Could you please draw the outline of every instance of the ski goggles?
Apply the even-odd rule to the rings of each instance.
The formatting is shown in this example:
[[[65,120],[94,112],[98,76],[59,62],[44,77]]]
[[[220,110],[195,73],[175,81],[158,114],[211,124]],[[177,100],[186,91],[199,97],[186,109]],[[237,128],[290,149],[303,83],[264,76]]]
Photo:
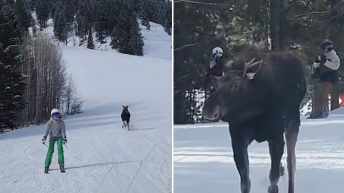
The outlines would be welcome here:
[[[56,118],[60,118],[60,113],[56,112],[52,114],[52,117]]]
[[[216,53],[215,55],[214,53],[214,58],[218,58],[222,57],[223,54],[221,53]]]

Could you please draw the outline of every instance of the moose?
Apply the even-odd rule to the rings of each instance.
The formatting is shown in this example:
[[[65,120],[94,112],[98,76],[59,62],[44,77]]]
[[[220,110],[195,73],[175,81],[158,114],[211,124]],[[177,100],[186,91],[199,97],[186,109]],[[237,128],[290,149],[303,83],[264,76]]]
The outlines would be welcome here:
[[[252,51],[243,52],[232,64],[230,68],[226,71],[224,76],[216,83],[216,89],[205,101],[202,113],[204,118],[213,121],[223,121],[228,122],[231,139],[234,158],[235,163],[240,176],[242,193],[249,193],[251,188],[251,184],[249,176],[249,158],[247,149],[249,144],[254,140],[258,142],[268,141],[271,162],[269,178],[270,182],[268,189],[268,193],[278,193],[278,183],[279,179],[283,174],[284,169],[281,163],[285,143],[283,133],[285,135],[287,150],[287,164],[289,181],[288,188],[288,193],[294,193],[294,180],[296,165],[295,149],[300,125],[300,113],[299,108],[306,91],[306,83],[304,66],[300,60],[291,53],[262,52],[258,50]]]
[[[130,113],[128,109],[128,106],[123,106],[122,104],[123,109],[121,114],[121,118],[123,123],[122,128],[124,127],[128,127],[128,131],[130,128],[129,124],[130,122]]]

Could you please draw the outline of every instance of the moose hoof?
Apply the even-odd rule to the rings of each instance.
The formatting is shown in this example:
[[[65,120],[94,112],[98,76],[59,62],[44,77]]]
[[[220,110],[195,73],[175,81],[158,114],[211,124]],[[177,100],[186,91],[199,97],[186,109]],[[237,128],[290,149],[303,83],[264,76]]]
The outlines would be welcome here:
[[[276,185],[270,185],[268,189],[268,193],[278,193],[278,186]]]
[[[284,176],[285,172],[284,174],[285,170],[286,169],[282,166],[280,166],[280,171],[279,169],[280,175],[280,176]]]

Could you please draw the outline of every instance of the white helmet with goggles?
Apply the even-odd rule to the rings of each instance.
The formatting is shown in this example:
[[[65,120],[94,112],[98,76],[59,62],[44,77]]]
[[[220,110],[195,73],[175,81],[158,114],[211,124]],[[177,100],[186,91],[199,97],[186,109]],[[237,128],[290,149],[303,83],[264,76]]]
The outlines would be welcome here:
[[[223,53],[223,52],[222,48],[218,47],[215,47],[212,51],[213,57],[222,57]]]
[[[51,114],[52,118],[54,116],[60,117],[61,115],[60,111],[58,110],[60,109],[52,109]]]

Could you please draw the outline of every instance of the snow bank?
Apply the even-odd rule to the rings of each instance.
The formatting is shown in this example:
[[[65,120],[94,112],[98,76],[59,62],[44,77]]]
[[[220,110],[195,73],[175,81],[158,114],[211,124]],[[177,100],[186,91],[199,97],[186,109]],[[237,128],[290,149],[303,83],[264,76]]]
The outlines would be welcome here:
[[[174,193],[186,193],[195,192],[199,193],[220,192],[240,192],[240,179],[234,163],[228,126],[228,123],[218,123],[193,125],[179,125],[175,126],[174,135]],[[329,192],[338,193],[342,192],[341,181],[344,176],[344,111],[341,109],[333,112],[328,119],[308,120],[303,116],[302,120],[297,148],[297,166],[295,188],[295,192],[305,192],[320,193]],[[270,160],[267,143],[258,143],[254,142],[249,146],[250,166],[250,174],[252,185],[251,191],[257,193],[266,193],[269,185],[269,178]],[[280,178],[279,189],[281,193],[287,193],[288,181],[287,174]],[[284,154],[282,159],[283,165],[286,166],[286,158]]]

